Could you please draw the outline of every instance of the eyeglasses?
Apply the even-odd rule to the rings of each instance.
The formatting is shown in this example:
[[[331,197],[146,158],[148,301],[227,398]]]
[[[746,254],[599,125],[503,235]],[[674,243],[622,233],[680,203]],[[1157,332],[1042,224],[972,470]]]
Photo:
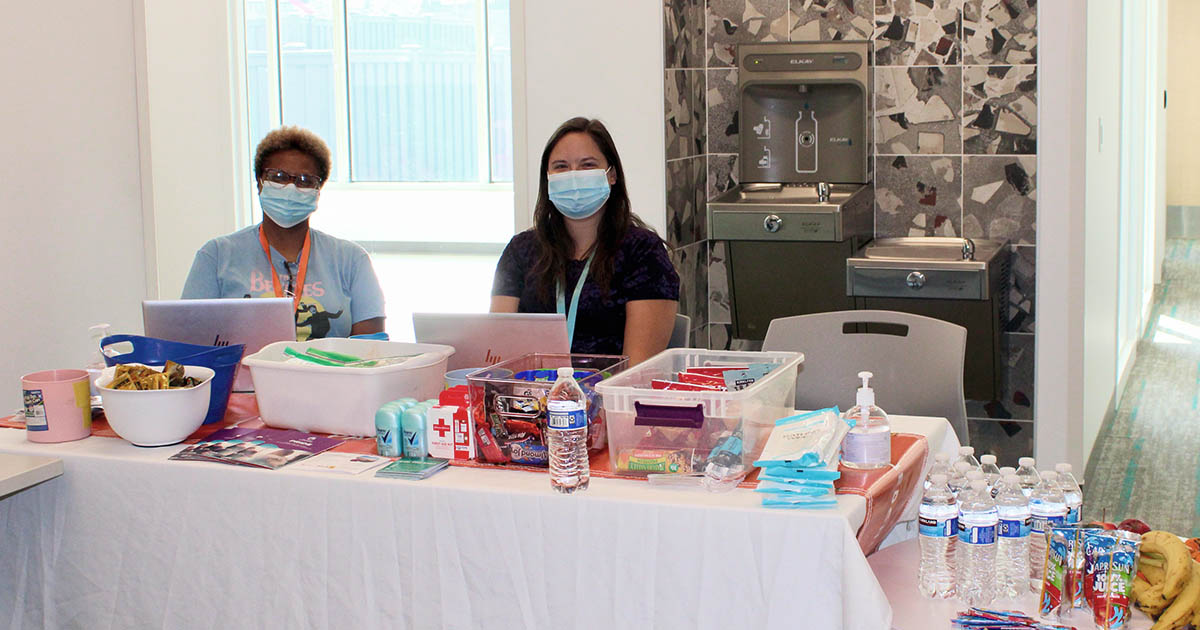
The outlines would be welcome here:
[[[279,169],[269,168],[263,170],[263,180],[283,185],[294,183],[297,188],[301,188],[310,189],[317,188],[322,184],[323,178],[317,176],[308,174],[292,174]]]

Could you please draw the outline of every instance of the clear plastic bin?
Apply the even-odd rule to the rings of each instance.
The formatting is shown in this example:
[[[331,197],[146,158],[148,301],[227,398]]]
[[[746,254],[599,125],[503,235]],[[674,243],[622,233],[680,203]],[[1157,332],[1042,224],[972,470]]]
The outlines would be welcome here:
[[[273,427],[323,433],[368,436],[375,433],[374,414],[384,403],[403,397],[422,399],[434,398],[441,391],[448,358],[455,352],[453,346],[339,338],[324,338],[305,342],[278,342],[270,344],[242,360],[250,369],[260,414],[265,423]],[[284,350],[291,348],[302,353],[310,347],[369,359],[413,355],[405,362],[368,367],[336,367],[309,363],[288,356]]]
[[[760,453],[776,420],[792,415],[798,369],[804,355],[792,352],[740,352],[682,348],[668,350],[597,385],[607,419],[610,462],[615,473],[630,476],[643,476],[650,473],[700,473],[708,452],[740,427],[742,431],[744,469],[748,470]],[[767,375],[743,390],[733,391],[679,391],[650,389],[652,379],[674,380],[677,372],[694,367],[748,364],[767,363],[777,365]]]
[[[525,465],[548,466],[545,438],[546,422],[546,397],[553,385],[558,367],[573,366],[576,371],[575,378],[589,399],[588,412],[589,428],[588,439],[589,451],[594,452],[604,449],[607,437],[603,407],[594,389],[596,384],[624,370],[629,362],[626,356],[604,355],[531,353],[473,372],[467,376],[471,406],[471,417],[476,436],[478,461],[496,464],[512,463]]]

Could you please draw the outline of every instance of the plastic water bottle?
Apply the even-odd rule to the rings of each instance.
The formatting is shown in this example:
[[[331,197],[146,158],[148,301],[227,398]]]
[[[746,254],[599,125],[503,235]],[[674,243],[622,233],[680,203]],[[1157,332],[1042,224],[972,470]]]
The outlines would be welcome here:
[[[951,466],[951,472],[948,478],[948,485],[952,493],[957,497],[962,489],[967,485],[966,473],[970,470],[970,465],[964,462],[958,461]]]
[[[999,467],[1000,477],[996,484],[992,489],[992,495],[994,499],[998,496],[999,492],[998,488],[1005,483],[1006,476],[1015,475],[1015,468],[1011,467]],[[1019,487],[1019,480],[1016,485]]]
[[[1027,498],[1030,497],[1033,489],[1041,480],[1038,471],[1034,468],[1035,462],[1034,458],[1030,457],[1023,457],[1019,459],[1019,466],[1016,473],[1020,481],[1021,487]]]
[[[974,448],[970,446],[963,446],[958,449],[959,455],[957,461],[968,463],[972,469],[980,469],[980,462],[975,457],[974,452]]]
[[[958,528],[957,521],[958,512],[954,495],[950,492],[945,473],[932,474],[929,486],[923,495],[919,509],[919,542],[921,550],[921,560],[918,576],[918,588],[922,595],[933,598],[949,598],[955,595],[955,548]]]
[[[1030,556],[1029,545],[1032,519],[1028,500],[1021,491],[1018,477],[1013,473],[1002,478],[996,487],[1000,492],[996,499],[999,521],[997,544],[996,579],[999,597],[1008,598],[1017,598],[1023,595],[1027,586],[1030,574]]]
[[[863,382],[856,394],[856,405],[843,414],[843,418],[854,421],[853,426],[843,439],[842,446],[842,464],[853,469],[868,470],[888,467],[891,463],[891,436],[890,423],[886,413],[876,405],[873,389],[869,385],[869,380],[874,374],[865,371],[857,373]]]
[[[938,474],[942,474],[949,477],[950,469],[950,456],[946,453],[940,452],[935,454],[934,458],[934,462],[924,481],[924,489],[927,491],[931,484],[933,475]]]
[[[958,545],[958,597],[969,606],[983,606],[989,604],[995,596],[996,568],[996,532],[998,524],[998,510],[983,479],[972,480],[968,490],[963,491],[959,518]]]
[[[1068,511],[1066,524],[1071,525],[1080,523],[1083,501],[1082,490],[1072,473],[1072,466],[1067,463],[1060,463],[1055,466],[1058,477],[1059,486],[1063,491]]]
[[[988,488],[990,493],[1000,478],[1000,471],[997,465],[997,457],[993,454],[985,454],[980,457],[981,466],[980,469],[984,473]]]
[[[1032,592],[1040,592],[1046,559],[1047,533],[1051,527],[1064,525],[1067,513],[1065,498],[1057,482],[1057,474],[1053,471],[1047,471],[1041,474],[1041,480],[1030,494],[1030,508],[1032,519],[1030,542],[1030,574],[1029,587]]]
[[[563,493],[570,493],[588,488],[590,471],[587,447],[587,410],[588,402],[585,394],[573,377],[574,371],[573,367],[559,367],[555,384],[547,395],[548,418],[547,431],[551,485],[556,490]]]

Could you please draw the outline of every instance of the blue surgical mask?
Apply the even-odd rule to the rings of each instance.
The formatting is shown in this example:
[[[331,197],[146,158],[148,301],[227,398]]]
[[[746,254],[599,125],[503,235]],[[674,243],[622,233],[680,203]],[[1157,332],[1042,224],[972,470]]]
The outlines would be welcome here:
[[[549,199],[564,216],[570,219],[585,219],[596,213],[604,204],[610,196],[610,187],[607,176],[607,170],[598,169],[576,170],[547,175],[547,187]]]
[[[317,188],[307,189],[299,189],[293,184],[282,185],[274,182],[264,181],[259,196],[259,201],[264,213],[281,228],[291,228],[307,219],[316,210],[318,193]]]

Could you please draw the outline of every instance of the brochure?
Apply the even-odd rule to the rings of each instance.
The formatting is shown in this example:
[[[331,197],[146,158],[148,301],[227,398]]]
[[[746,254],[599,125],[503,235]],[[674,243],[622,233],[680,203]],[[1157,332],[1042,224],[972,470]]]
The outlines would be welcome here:
[[[399,458],[376,472],[376,477],[411,479],[424,479],[447,467],[449,463],[446,458]]]
[[[341,444],[345,440],[292,430],[263,428],[251,429],[239,429],[235,428],[216,431],[207,440],[188,447],[170,459],[211,461],[271,469],[275,469],[305,459]]]
[[[242,437],[255,431],[257,429],[234,427],[217,430],[204,440],[188,446],[168,459],[173,460],[192,460],[209,461],[207,455],[233,445],[242,443]]]
[[[314,472],[324,472],[355,475],[377,468],[391,461],[390,458],[375,455],[335,452],[330,451],[321,453],[298,462],[294,465],[292,469]]]

